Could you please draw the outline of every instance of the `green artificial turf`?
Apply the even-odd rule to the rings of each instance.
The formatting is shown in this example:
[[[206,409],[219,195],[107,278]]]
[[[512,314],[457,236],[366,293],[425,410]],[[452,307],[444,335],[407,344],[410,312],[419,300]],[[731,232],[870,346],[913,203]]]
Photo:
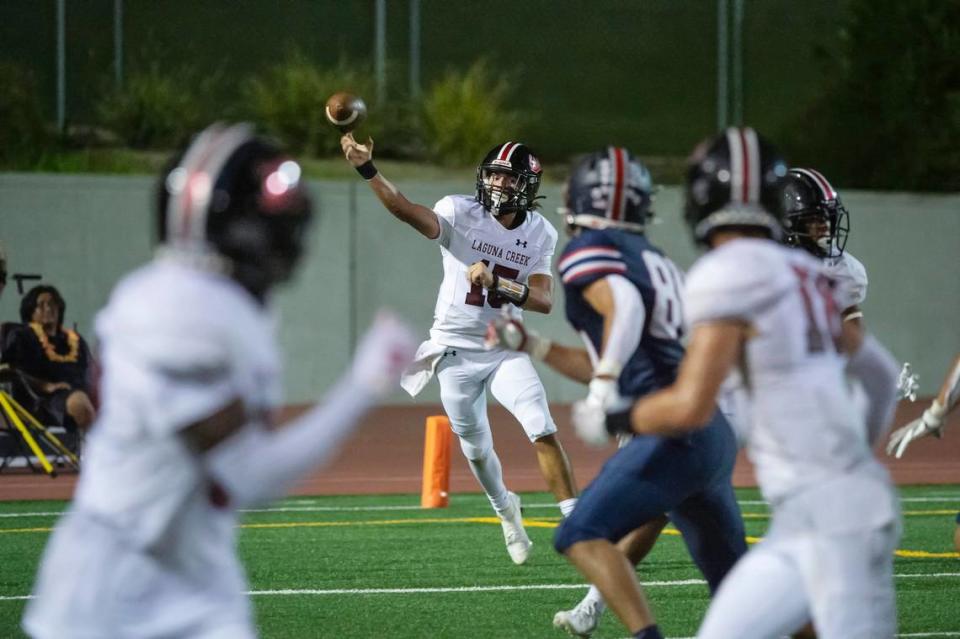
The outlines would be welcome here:
[[[497,522],[482,495],[455,495],[447,509],[419,510],[416,495],[293,498],[264,509],[244,513],[239,549],[247,568],[261,635],[268,638],[319,637],[394,637],[519,638],[564,636],[551,628],[553,613],[576,603],[584,591],[580,575],[552,550],[551,541],[559,513],[547,494],[524,494],[528,531],[536,546],[527,566],[513,566],[506,554]],[[903,487],[904,532],[895,565],[901,636],[960,637],[960,563],[952,546],[954,519],[960,506],[960,486]],[[0,637],[21,637],[19,621],[43,545],[56,518],[62,502],[7,502],[0,507]],[[668,637],[692,637],[708,602],[706,585],[682,583],[700,579],[676,533],[669,527],[639,572],[661,626]],[[749,537],[761,536],[768,524],[767,511],[755,491],[738,490]],[[608,612],[595,638],[625,638],[626,630]]]

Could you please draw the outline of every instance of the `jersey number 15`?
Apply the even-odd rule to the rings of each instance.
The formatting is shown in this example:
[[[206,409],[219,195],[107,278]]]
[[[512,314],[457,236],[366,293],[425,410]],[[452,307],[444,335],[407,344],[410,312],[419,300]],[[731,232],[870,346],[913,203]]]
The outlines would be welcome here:
[[[500,309],[505,300],[494,292],[492,292],[486,295],[482,286],[478,284],[473,284],[467,294],[465,301],[466,304],[480,307],[483,307],[485,299],[490,307]],[[498,277],[515,280],[519,277],[519,270],[511,268],[498,264],[494,264],[492,268],[492,273]],[[490,266],[489,260],[481,260],[485,266]]]

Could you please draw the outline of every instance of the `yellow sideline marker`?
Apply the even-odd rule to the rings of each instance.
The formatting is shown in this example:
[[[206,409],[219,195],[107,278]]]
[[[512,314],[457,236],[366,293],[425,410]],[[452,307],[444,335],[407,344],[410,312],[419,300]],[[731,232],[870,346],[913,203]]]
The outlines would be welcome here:
[[[421,508],[443,508],[449,505],[450,452],[451,440],[451,431],[449,422],[446,416],[431,416],[426,419],[423,471],[421,502]]]

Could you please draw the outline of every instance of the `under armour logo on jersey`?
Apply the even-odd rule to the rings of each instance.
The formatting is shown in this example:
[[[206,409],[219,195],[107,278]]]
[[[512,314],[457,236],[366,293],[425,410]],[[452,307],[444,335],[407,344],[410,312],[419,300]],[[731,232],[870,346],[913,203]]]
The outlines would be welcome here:
[[[521,241],[520,239],[516,239],[516,246],[521,246],[526,249],[528,242],[526,241]]]
[[[451,349],[444,352],[443,355],[444,357],[449,356],[455,356],[457,355],[457,351]]]

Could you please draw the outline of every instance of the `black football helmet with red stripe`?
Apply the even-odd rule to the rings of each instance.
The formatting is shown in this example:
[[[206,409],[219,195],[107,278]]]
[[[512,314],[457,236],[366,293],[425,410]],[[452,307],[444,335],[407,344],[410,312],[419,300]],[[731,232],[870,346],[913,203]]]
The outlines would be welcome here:
[[[199,267],[224,272],[261,300],[271,287],[290,278],[303,252],[305,232],[312,217],[312,204],[304,183],[300,166],[274,143],[254,134],[252,126],[214,124],[198,134],[184,152],[175,157],[161,175],[157,190],[157,216],[161,253]]]
[[[698,145],[689,159],[686,183],[685,219],[697,243],[707,244],[711,232],[724,227],[751,227],[763,229],[774,239],[780,240],[783,234],[783,209],[782,190],[787,172],[787,165],[777,150],[751,128],[730,128],[721,134]]]
[[[625,148],[611,146],[604,150],[589,155],[577,162],[565,184],[563,193],[564,205],[558,211],[564,215],[569,231],[579,227],[594,228],[617,228],[634,232],[644,232],[646,223],[654,215],[650,208],[653,198],[654,189],[650,174],[646,167]]]
[[[786,233],[785,240],[787,244],[800,247],[820,258],[833,258],[840,257],[844,250],[849,231],[849,216],[836,191],[827,179],[815,169],[790,169],[787,176],[783,194]]]
[[[487,153],[477,170],[476,177],[476,198],[484,208],[496,217],[511,213],[524,212],[535,207],[541,180],[542,168],[538,159],[528,146],[517,142],[506,142],[496,146]],[[511,187],[502,187],[493,184],[490,178],[495,173],[502,173],[515,177],[516,183]]]

